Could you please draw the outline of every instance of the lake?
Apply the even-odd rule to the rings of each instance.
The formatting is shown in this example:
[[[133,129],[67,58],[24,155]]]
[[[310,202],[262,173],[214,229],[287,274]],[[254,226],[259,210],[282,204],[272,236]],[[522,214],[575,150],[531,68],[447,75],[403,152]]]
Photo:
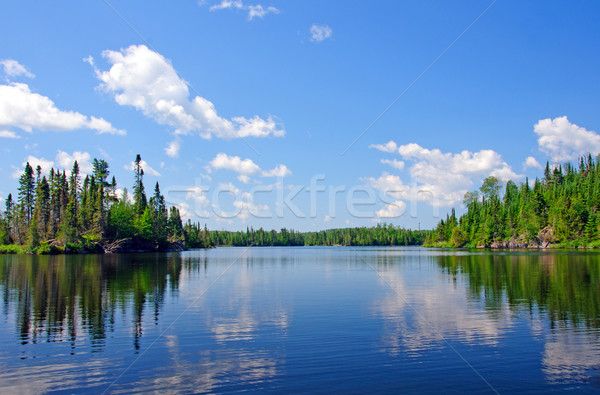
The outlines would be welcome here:
[[[407,248],[314,247],[256,248],[223,248],[162,254],[51,256],[0,256],[0,391],[14,393],[64,392],[69,393],[177,392],[374,393],[464,393],[543,393],[566,390],[594,393],[600,392],[600,253],[579,250],[542,252],[528,251],[501,252]]]

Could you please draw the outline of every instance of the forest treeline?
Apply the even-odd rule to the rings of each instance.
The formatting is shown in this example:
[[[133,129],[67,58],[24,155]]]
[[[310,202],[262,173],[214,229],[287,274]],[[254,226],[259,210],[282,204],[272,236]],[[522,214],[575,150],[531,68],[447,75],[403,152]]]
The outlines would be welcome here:
[[[504,186],[496,177],[487,177],[478,191],[467,192],[463,200],[468,211],[458,219],[454,210],[426,237],[425,246],[465,247],[476,247],[480,246],[505,248],[534,247],[577,247],[581,246],[600,247],[599,229],[600,219],[598,209],[600,205],[600,166],[598,160],[590,155],[580,158],[578,167],[568,163],[555,166],[546,165],[543,179],[536,178],[531,186],[528,179],[519,185],[510,180]]]
[[[428,231],[417,231],[380,223],[376,227],[345,228],[311,232],[299,232],[283,228],[278,232],[274,230],[266,231],[261,228],[257,230],[248,227],[246,231],[231,232],[227,231],[210,231],[210,244],[217,246],[397,246],[422,245]]]
[[[104,246],[118,240],[131,239],[157,250],[166,249],[174,243],[195,247],[206,247],[208,231],[192,224],[183,226],[179,211],[175,206],[168,208],[157,182],[152,195],[148,200],[143,182],[144,174],[141,157],[138,153],[133,165],[134,179],[131,199],[126,189],[121,196],[117,196],[117,184],[114,176],[109,180],[109,164],[103,160],[93,159],[93,172],[82,179],[78,162],[74,162],[71,173],[51,168],[47,177],[39,166],[34,170],[28,162],[19,180],[18,194],[15,198],[10,193],[6,199],[4,212],[0,212],[0,252],[17,252],[52,253],[89,251],[96,252]]]
[[[46,176],[39,165],[35,170],[28,162],[19,180],[18,193],[15,198],[9,193],[5,203],[5,210],[0,212],[0,253],[20,253],[29,252],[41,254],[56,253],[101,252],[112,248],[116,253],[130,250],[165,250],[176,244],[183,248],[204,248],[216,246],[375,246],[422,245],[428,232],[410,230],[385,224],[372,227],[333,229],[315,232],[299,232],[284,228],[279,231],[248,228],[244,231],[209,231],[206,226],[188,221],[184,224],[176,206],[168,207],[157,183],[151,196],[147,197],[143,181],[144,175],[141,156],[137,154],[133,167],[133,183],[131,196],[126,189],[118,195],[115,177],[110,178],[109,164],[104,160],[94,159],[92,174],[81,175],[78,161],[74,162],[71,172],[52,168]],[[129,248],[117,243],[127,239]],[[132,239],[136,247],[131,247]]]

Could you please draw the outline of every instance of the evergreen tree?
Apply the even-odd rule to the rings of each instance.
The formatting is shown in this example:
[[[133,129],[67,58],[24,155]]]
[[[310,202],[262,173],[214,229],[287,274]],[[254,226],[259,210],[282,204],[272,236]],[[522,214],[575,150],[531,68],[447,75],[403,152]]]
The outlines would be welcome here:
[[[25,167],[24,172],[19,179],[19,204],[24,213],[25,224],[23,225],[28,228],[33,215],[35,194],[35,184],[33,170],[28,161]]]
[[[14,219],[15,215],[14,210],[14,203],[12,198],[12,194],[8,194],[5,204],[4,221],[6,228],[7,238],[1,241],[5,244],[11,244],[13,241],[13,229],[15,228]]]
[[[161,194],[159,184],[157,181],[154,191],[154,195],[149,200],[149,206],[151,211],[153,234],[154,239],[160,243],[165,243],[167,239],[167,230],[168,212],[166,208],[164,196]]]
[[[192,244],[196,247],[210,246],[211,237],[205,225],[204,231],[198,225],[183,228],[179,210],[172,206],[169,210],[157,182],[152,198],[147,203],[143,183],[143,173],[141,157],[137,155],[135,165],[134,204],[130,203],[126,189],[121,199],[117,198],[116,190],[117,184],[113,175],[111,182],[107,182],[109,174],[108,163],[102,160],[94,159],[93,164],[94,170],[93,175],[86,175],[82,184],[80,178],[80,168],[76,160],[68,178],[65,170],[50,169],[48,177],[44,176],[40,165],[34,170],[28,162],[19,180],[18,203],[13,202],[12,193],[7,196],[5,212],[0,212],[0,244],[15,243],[21,245],[27,245],[34,249],[43,243],[57,238],[65,244],[65,252],[73,247],[77,250],[85,247],[89,241],[111,242],[119,239],[137,237],[156,243],[158,247],[166,247],[169,240],[176,241],[194,240]]]
[[[135,212],[138,217],[142,215],[147,205],[147,200],[143,183],[143,179],[144,173],[142,166],[142,160],[140,154],[137,154],[134,164],[134,185],[133,190],[134,206]]]
[[[39,238],[46,240],[49,232],[51,211],[50,201],[50,187],[45,176],[37,183],[36,190],[36,194],[35,207],[33,216],[36,223],[32,228],[37,234]]]

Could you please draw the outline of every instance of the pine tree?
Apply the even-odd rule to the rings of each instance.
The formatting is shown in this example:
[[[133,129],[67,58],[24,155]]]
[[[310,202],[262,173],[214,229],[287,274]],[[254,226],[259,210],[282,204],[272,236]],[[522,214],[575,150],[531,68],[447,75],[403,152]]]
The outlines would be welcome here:
[[[159,184],[157,181],[154,191],[154,195],[149,199],[149,206],[151,210],[153,229],[153,238],[160,243],[166,242],[167,238],[167,232],[166,228],[168,217],[168,212],[166,208],[164,196],[161,194]]]
[[[180,241],[184,239],[184,235],[182,223],[179,210],[174,206],[172,206],[169,212],[169,217],[167,223],[167,230],[168,228],[167,234],[170,239],[174,241]]]
[[[143,179],[144,173],[142,166],[142,160],[140,154],[137,154],[134,164],[134,189],[133,187],[134,195],[133,194],[134,202],[134,209],[138,217],[142,215],[147,205],[147,200],[143,183]]]
[[[14,241],[12,236],[14,227],[14,203],[12,198],[12,194],[8,194],[5,204],[4,220],[6,228],[7,238],[5,241],[5,244],[10,244]]]
[[[36,223],[34,227],[40,239],[46,240],[49,232],[51,212],[50,201],[50,187],[45,176],[37,183],[36,190],[36,196],[34,214],[33,216]]]
[[[33,215],[35,194],[35,184],[33,170],[28,161],[24,171],[19,180],[19,204],[22,209],[24,213],[25,225],[24,223],[25,228],[28,228]]]

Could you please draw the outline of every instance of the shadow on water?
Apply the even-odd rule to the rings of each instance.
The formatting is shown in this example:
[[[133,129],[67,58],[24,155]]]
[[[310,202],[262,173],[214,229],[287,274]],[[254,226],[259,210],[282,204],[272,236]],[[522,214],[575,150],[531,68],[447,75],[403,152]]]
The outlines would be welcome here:
[[[182,268],[182,260],[178,255],[154,254],[135,255],[19,256],[3,256],[0,261],[0,283],[4,315],[13,313],[22,344],[68,340],[75,346],[77,338],[85,332],[95,350],[102,349],[108,332],[113,332],[118,313],[129,313],[133,318],[132,328],[135,348],[139,348],[139,339],[142,335],[144,309],[152,309],[154,320],[158,322],[166,290],[177,292]]]
[[[536,309],[547,314],[551,325],[563,324],[593,328],[600,328],[600,255],[593,253],[580,253],[559,252],[555,253],[521,253],[458,255],[444,255],[436,257],[437,263],[445,272],[453,277],[466,276],[471,298],[484,300],[489,311],[494,311],[507,301],[512,308],[516,309],[524,307],[532,311]]]

